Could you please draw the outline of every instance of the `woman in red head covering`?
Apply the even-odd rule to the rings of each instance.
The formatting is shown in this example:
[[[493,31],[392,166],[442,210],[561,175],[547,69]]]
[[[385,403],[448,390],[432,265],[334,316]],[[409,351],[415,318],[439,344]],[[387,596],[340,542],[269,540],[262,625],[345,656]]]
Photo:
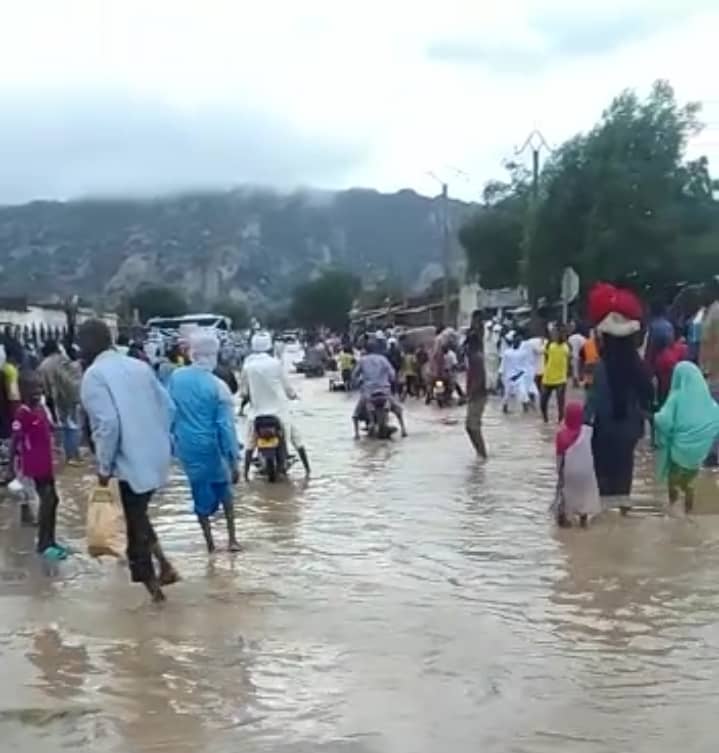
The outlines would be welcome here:
[[[646,416],[651,410],[653,390],[649,374],[638,353],[636,338],[641,328],[642,306],[632,292],[601,283],[592,290],[589,297],[589,312],[599,337],[600,361],[596,368],[593,386],[588,395],[584,419],[594,427],[592,442],[595,469],[601,496],[611,498],[625,514],[631,506],[629,498],[633,477],[634,454],[637,442],[643,434]]]

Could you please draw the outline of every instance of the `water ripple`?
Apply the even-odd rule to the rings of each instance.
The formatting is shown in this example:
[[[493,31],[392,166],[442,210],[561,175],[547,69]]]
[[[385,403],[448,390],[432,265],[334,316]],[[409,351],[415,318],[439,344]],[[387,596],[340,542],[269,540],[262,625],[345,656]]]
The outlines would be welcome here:
[[[390,443],[354,442],[351,435],[352,399],[327,393],[325,382],[297,380],[302,396],[297,416],[312,457],[314,478],[271,487],[257,480],[236,490],[238,526],[245,550],[239,557],[221,553],[208,560],[180,471],[154,503],[154,520],[164,545],[185,578],[161,610],[148,606],[120,563],[92,560],[83,554],[83,522],[90,475],[78,471],[61,478],[60,531],[78,552],[53,576],[44,571],[32,553],[32,532],[20,529],[10,500],[0,505],[0,650],[7,676],[0,707],[0,727],[13,750],[148,751],[347,751],[351,753],[543,751],[668,753],[681,746],[697,753],[716,750],[713,719],[719,651],[719,523],[715,476],[703,477],[695,519],[665,514],[663,495],[652,480],[652,459],[644,449],[638,461],[637,510],[626,520],[610,512],[586,531],[557,531],[546,517],[555,482],[551,427],[543,427],[535,415],[503,417],[494,403],[487,408],[486,431],[493,458],[479,466],[464,435],[462,410],[439,411],[414,403],[407,405],[409,439]],[[215,522],[218,542],[224,541],[223,521]]]

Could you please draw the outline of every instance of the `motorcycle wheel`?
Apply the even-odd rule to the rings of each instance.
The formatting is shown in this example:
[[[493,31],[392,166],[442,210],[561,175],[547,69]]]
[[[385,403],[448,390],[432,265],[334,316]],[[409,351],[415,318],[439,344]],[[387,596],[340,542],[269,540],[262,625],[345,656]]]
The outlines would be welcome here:
[[[278,471],[277,463],[275,458],[271,458],[266,460],[265,464],[265,468],[267,479],[269,483],[274,483],[277,481]]]

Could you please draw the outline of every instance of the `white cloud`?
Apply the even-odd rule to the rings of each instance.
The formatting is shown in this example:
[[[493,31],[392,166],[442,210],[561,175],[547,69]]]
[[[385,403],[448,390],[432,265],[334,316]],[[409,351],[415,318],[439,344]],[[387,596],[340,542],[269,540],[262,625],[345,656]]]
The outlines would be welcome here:
[[[488,5],[471,0],[447,0],[443,3],[392,0],[345,3],[327,0],[204,0],[0,0],[0,202],[91,193],[149,192],[252,181],[283,186],[302,184],[335,187],[360,184],[390,189],[411,185],[428,192],[437,189],[425,171],[457,166],[474,176],[474,185],[452,180],[453,192],[476,196],[481,183],[501,173],[501,162],[535,125],[555,144],[580,129],[589,128],[614,94],[629,85],[645,91],[656,77],[670,78],[681,98],[704,99],[713,93],[712,60],[719,15],[712,2],[633,1],[600,0],[516,0]]]

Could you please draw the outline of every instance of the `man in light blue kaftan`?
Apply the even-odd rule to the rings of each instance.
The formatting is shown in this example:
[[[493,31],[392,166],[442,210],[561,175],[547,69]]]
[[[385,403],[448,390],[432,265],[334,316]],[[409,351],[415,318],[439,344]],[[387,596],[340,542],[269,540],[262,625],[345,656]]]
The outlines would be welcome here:
[[[230,551],[240,551],[235,532],[232,487],[239,479],[240,446],[235,432],[233,398],[226,384],[212,373],[217,364],[219,342],[212,333],[200,332],[192,335],[190,342],[191,365],[177,368],[169,378],[168,391],[176,407],[172,433],[175,454],[186,472],[191,489],[195,513],[201,526],[210,554],[215,550],[210,520],[222,505],[226,517]]]

